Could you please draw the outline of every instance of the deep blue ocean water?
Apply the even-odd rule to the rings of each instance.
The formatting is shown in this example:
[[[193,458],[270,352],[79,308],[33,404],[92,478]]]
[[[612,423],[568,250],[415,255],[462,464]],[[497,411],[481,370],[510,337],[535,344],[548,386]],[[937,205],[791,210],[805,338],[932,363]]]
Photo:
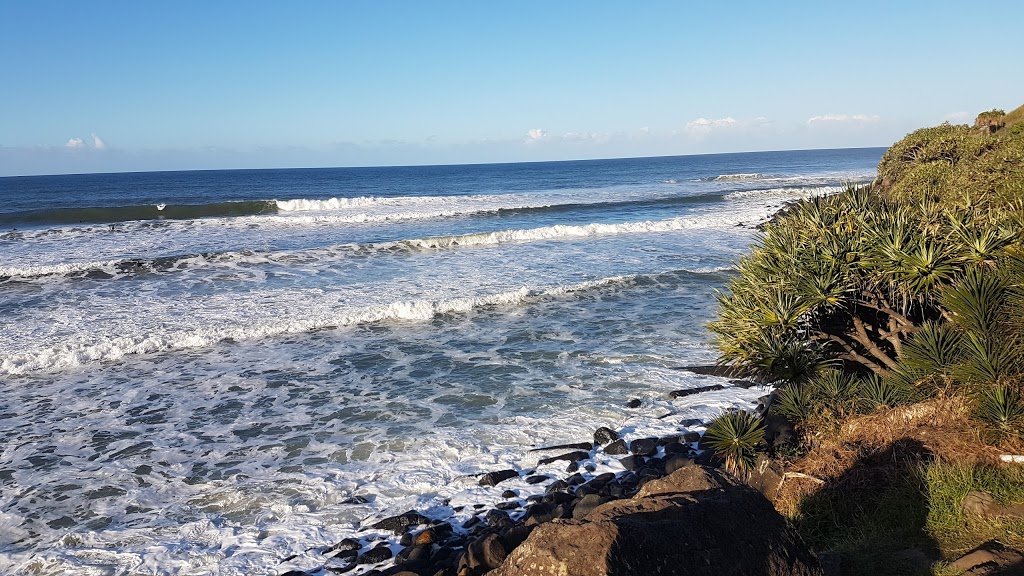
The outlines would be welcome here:
[[[729,406],[747,407],[764,391],[735,388],[669,401],[666,392],[719,380],[679,369],[715,359],[706,325],[735,260],[756,238],[756,226],[787,202],[871,180],[883,148],[492,165],[140,173],[0,178],[0,570],[42,574],[270,574],[325,565],[316,548],[357,533],[370,519],[415,507],[450,516],[457,505],[500,500],[500,490],[481,488],[470,475],[499,468],[534,468],[531,446],[587,439],[596,425],[610,425],[629,437],[678,431],[683,421],[710,418]],[[616,470],[617,462],[596,454],[597,471]],[[623,407],[629,397],[643,400],[639,410]]]

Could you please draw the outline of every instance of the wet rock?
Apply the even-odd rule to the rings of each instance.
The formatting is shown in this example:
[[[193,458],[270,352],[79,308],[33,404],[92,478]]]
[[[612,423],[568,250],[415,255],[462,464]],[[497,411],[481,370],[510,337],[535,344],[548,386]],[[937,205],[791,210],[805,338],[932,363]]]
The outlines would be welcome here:
[[[537,484],[547,480],[551,477],[547,475],[532,475],[525,478],[525,481],[529,484]]]
[[[633,455],[642,456],[653,456],[657,451],[657,438],[644,438],[635,440],[630,443],[630,451]]]
[[[547,458],[540,459],[538,462],[539,465],[549,464],[558,461],[567,461],[576,462],[580,460],[584,460],[590,458],[590,454],[589,451],[574,451]]]
[[[697,426],[703,424],[703,421],[699,419],[683,419],[679,425],[684,428],[688,428],[693,426]]]
[[[369,498],[359,495],[357,495],[346,499],[341,502],[341,504],[367,504],[371,502]]]
[[[673,391],[668,394],[671,399],[676,399],[702,393],[721,390],[725,388],[722,384],[718,384],[703,386],[680,390]]]
[[[574,461],[570,461],[568,465],[566,467],[566,472],[569,473],[574,473],[578,471],[579,467],[579,466],[578,462]]]
[[[557,450],[584,450],[588,451],[594,448],[593,443],[584,442],[582,443],[574,443],[545,447],[535,448],[528,451],[530,452]]]
[[[517,509],[521,507],[521,505],[517,500],[508,501],[499,503],[495,505],[495,509],[504,511]]]
[[[395,556],[395,563],[407,568],[414,566],[422,566],[426,565],[431,556],[432,545],[415,545],[404,549]]]
[[[536,503],[542,501],[544,497],[543,495],[535,494],[533,495],[527,496],[526,501],[530,503]]]
[[[624,455],[628,453],[627,445],[624,440],[618,439],[607,445],[604,449],[604,452],[609,455]]]
[[[681,468],[693,465],[693,460],[687,457],[678,455],[668,458],[665,462],[665,474],[670,474]]]
[[[585,481],[584,477],[581,474],[577,473],[565,479],[566,484],[569,486],[574,486],[579,485],[584,483]]]
[[[594,443],[602,446],[619,439],[618,433],[607,427],[599,427],[594,433]]]
[[[323,553],[325,555],[332,555],[337,558],[348,556],[353,556],[357,555],[362,546],[359,540],[351,538],[346,538],[326,549]]]
[[[544,500],[545,503],[556,505],[570,502],[576,498],[574,496],[562,491],[555,491],[545,495]]]
[[[724,574],[757,574],[761,576],[821,576],[821,571],[816,560],[794,531],[763,496],[754,490],[713,472],[708,472],[714,488],[687,492],[674,491],[600,504],[584,519],[538,525],[521,546],[514,549],[491,576],[543,576],[554,574],[565,576],[605,576],[613,574],[660,574],[664,576],[716,576]],[[691,472],[681,469],[674,474],[692,479],[704,476],[704,472]],[[671,479],[677,490],[688,484]]]
[[[631,471],[635,470],[641,466],[645,458],[638,456],[630,455],[632,456],[627,456],[619,460],[619,461],[626,471]]]
[[[501,541],[504,547],[508,551],[513,550],[521,544],[529,535],[532,531],[533,527],[521,525],[517,525],[504,530],[501,534]]]
[[[639,408],[641,405],[641,401],[638,399],[633,398],[635,399],[631,399],[624,405],[628,408],[634,408],[632,409]]]
[[[563,480],[557,480],[546,486],[545,493],[549,494],[553,492],[564,490],[568,488],[568,484]]]
[[[572,517],[577,520],[584,519],[588,515],[596,508],[607,501],[607,499],[597,494],[582,497],[574,508]]]
[[[429,528],[422,531],[417,534],[414,541],[416,545],[430,545],[438,541],[437,533],[434,528]]]
[[[509,470],[504,470],[486,473],[481,477],[478,483],[481,486],[494,486],[503,481],[520,476],[518,472],[514,470],[508,469]]]
[[[467,549],[467,553],[465,558],[466,566],[470,571],[490,570],[499,566],[506,558],[507,552],[501,542],[500,536],[496,534],[490,534],[471,543]]]
[[[414,541],[414,534],[411,532],[405,532],[399,540],[399,545],[404,547],[408,547],[413,545]]]
[[[466,530],[470,529],[482,523],[482,520],[477,516],[472,516],[467,520],[463,523],[461,527]]]
[[[429,519],[415,511],[409,511],[399,515],[386,518],[372,525],[374,529],[391,531],[397,534],[403,532],[407,527],[422,524],[428,523]]]
[[[497,509],[492,509],[487,512],[484,519],[488,526],[496,528],[503,528],[513,524],[507,512]]]
[[[689,453],[692,449],[688,444],[674,443],[676,444],[668,444],[664,446],[664,450],[666,458],[667,458],[673,455],[685,455]]]
[[[502,493],[502,497],[508,499],[513,498],[517,498],[518,494],[514,491],[510,490],[506,490]]]
[[[599,491],[615,478],[615,473],[605,473],[598,476],[585,483],[584,486],[591,488],[595,490]]]
[[[694,431],[684,433],[681,437],[680,442],[683,443],[691,443],[698,442],[702,437],[701,433]]]
[[[376,564],[392,558],[393,554],[390,549],[386,544],[382,544],[358,556],[356,563],[359,564]]]

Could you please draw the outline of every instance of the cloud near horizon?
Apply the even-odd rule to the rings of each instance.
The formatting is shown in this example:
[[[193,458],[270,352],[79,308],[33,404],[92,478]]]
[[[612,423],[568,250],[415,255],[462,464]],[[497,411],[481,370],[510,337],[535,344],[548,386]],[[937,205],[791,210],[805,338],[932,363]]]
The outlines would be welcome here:
[[[90,148],[84,139],[79,137],[72,137],[65,143],[64,148],[74,151],[81,150],[85,150]],[[107,145],[104,140],[95,133],[91,133],[92,145],[90,149],[100,151],[107,150]]]
[[[806,123],[809,127],[835,125],[857,125],[861,126],[873,124],[878,124],[881,120],[880,116],[876,115],[856,114],[852,115],[844,114],[826,114],[813,116],[808,119]]]

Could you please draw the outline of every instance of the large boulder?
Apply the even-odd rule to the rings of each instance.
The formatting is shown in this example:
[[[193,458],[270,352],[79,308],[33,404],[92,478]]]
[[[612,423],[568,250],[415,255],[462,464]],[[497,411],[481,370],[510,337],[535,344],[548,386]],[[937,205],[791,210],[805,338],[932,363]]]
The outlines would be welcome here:
[[[646,574],[700,576],[821,576],[821,568],[796,533],[760,493],[712,469],[690,464],[662,479],[648,482],[635,498],[602,503],[581,520],[557,520],[537,526],[523,544],[513,550],[491,576],[625,576]]]

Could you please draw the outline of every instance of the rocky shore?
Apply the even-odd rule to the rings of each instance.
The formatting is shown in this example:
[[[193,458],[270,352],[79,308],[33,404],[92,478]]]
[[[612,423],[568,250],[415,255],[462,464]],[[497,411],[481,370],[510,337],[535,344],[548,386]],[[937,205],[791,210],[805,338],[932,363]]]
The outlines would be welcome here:
[[[280,571],[280,576],[316,576],[332,574],[411,576],[498,576],[555,574],[590,576],[605,574],[728,574],[801,575],[821,574],[818,562],[761,492],[719,471],[702,442],[699,420],[682,420],[677,434],[624,440],[617,431],[603,426],[595,430],[592,441],[537,448],[539,466],[564,465],[565,473],[558,475],[530,470],[503,469],[479,474],[475,481],[480,486],[501,490],[502,501],[492,505],[452,506],[447,517],[416,510],[366,523],[361,529],[367,536],[345,539],[321,550],[323,564],[313,569]],[[669,398],[680,398],[723,389],[719,383],[672,392]],[[711,367],[692,367],[691,371],[718,376]],[[733,380],[729,385],[749,387],[751,382]],[[612,461],[616,471],[606,471]]]

